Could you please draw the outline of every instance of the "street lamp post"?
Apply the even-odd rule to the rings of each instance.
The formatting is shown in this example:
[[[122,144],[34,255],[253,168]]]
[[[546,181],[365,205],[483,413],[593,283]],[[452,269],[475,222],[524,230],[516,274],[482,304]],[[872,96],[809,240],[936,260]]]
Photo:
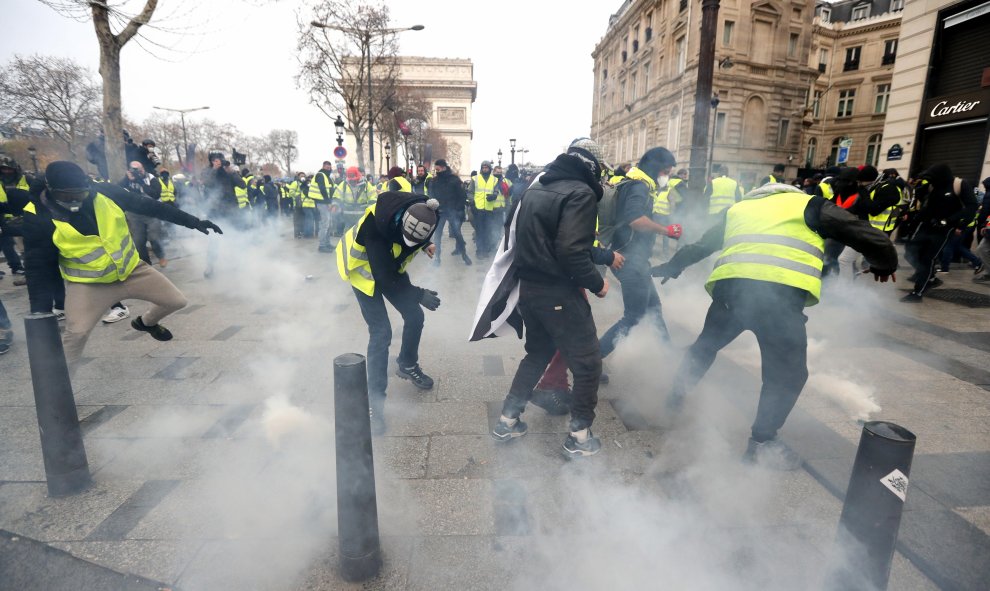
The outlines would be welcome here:
[[[501,149],[499,148],[497,155],[498,166],[501,167],[502,163],[502,157],[503,153]]]
[[[690,158],[688,188],[695,196],[700,196],[705,183],[705,162],[707,154],[708,129],[709,117],[705,109],[710,106],[715,62],[715,38],[720,0],[701,0],[701,20],[697,77]]]
[[[343,144],[343,136],[345,125],[340,114],[339,113],[334,123],[336,134],[336,139],[338,147],[341,147]]]
[[[28,152],[31,159],[34,172],[37,175],[39,172],[36,154],[37,154],[37,150],[33,145],[28,147]]]
[[[509,140],[510,144],[510,152],[511,164],[515,164],[514,158],[516,150],[515,148],[516,144],[516,139],[512,138]]]
[[[386,162],[386,169],[390,171],[390,167],[391,145],[388,140],[384,146],[384,151]]]
[[[718,105],[720,104],[720,100],[717,94],[713,94],[711,101],[711,105],[713,110],[713,119],[711,135],[711,140],[709,148],[708,169],[708,174],[707,178],[710,179],[712,176],[714,153],[714,149],[717,124]]]
[[[187,132],[184,118],[186,113],[209,109],[209,106],[198,107],[196,108],[180,109],[168,108],[153,106],[154,109],[180,113],[181,126],[183,134],[183,139],[184,147],[187,151],[189,145],[187,136]],[[185,167],[188,173],[192,171],[192,164],[187,162]],[[182,160],[180,156],[180,166],[183,166]]]
[[[373,31],[369,29],[363,30],[326,24],[313,20],[310,25],[318,28],[331,29],[347,33],[358,34],[362,36],[364,47],[362,58],[364,60],[367,53],[368,119],[369,143],[369,174],[374,173],[374,138],[373,123],[374,117],[372,97],[372,62],[370,45],[372,34],[379,35],[392,34],[410,30],[417,31],[425,29],[424,25],[416,25],[409,27],[389,28]]]

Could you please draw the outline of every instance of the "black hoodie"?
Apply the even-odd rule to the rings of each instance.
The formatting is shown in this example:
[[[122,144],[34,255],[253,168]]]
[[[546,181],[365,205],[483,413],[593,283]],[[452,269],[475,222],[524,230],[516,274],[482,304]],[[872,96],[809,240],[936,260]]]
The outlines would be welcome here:
[[[390,293],[396,289],[410,285],[407,274],[398,272],[401,264],[418,250],[431,244],[432,231],[426,241],[413,247],[407,246],[403,240],[401,225],[401,215],[413,204],[427,202],[425,196],[406,193],[386,192],[378,196],[375,211],[361,227],[355,239],[360,244],[365,246],[375,283],[376,293]],[[400,244],[401,252],[398,258],[393,257],[392,252],[393,244]]]
[[[920,174],[920,178],[929,181],[931,188],[917,215],[917,220],[931,228],[939,230],[953,228],[964,228],[975,218],[977,211],[977,203],[972,186],[965,180],[960,180],[958,194],[955,189],[955,178],[946,164],[935,164]]]

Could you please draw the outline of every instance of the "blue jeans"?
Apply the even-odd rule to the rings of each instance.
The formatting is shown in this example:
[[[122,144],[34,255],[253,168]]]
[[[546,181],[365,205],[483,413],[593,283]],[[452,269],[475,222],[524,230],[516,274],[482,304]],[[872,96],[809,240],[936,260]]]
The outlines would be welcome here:
[[[399,367],[412,367],[418,363],[418,350],[424,324],[424,312],[420,305],[421,290],[410,284],[407,276],[403,274],[402,279],[388,294],[376,293],[370,297],[356,289],[352,288],[357,298],[363,317],[369,327],[369,339],[367,352],[368,396],[385,397],[388,380],[387,370],[388,362],[388,351],[392,336],[391,326],[385,304],[386,298],[400,314],[403,320],[403,331],[398,361]]]
[[[331,225],[330,206],[329,202],[323,201],[316,201],[316,208],[319,212],[319,223],[318,230],[319,248],[324,249],[331,249]]]
[[[645,318],[652,322],[662,341],[669,342],[669,334],[663,316],[658,292],[651,276],[648,259],[640,261],[631,261],[627,259],[623,268],[612,272],[621,284],[624,309],[623,316],[600,338],[602,359],[613,352],[618,341],[627,335],[632,328]]]
[[[969,262],[973,269],[979,267],[982,263],[981,259],[965,246],[965,240],[973,235],[973,228],[966,228],[959,236],[953,230],[949,235],[948,241],[941,254],[941,270],[948,271],[955,254],[957,253],[964,259]]]
[[[436,247],[436,257],[439,257],[441,253],[441,243],[443,236],[444,226],[449,223],[451,233],[456,243],[456,252],[466,252],[466,248],[465,241],[461,232],[461,222],[455,213],[445,213],[441,210],[437,226],[432,239]]]
[[[11,329],[11,323],[6,309],[3,304],[2,300],[0,300],[0,329]]]
[[[22,262],[16,250],[15,246],[14,237],[8,234],[0,235],[0,252],[3,253],[12,272],[23,270]]]

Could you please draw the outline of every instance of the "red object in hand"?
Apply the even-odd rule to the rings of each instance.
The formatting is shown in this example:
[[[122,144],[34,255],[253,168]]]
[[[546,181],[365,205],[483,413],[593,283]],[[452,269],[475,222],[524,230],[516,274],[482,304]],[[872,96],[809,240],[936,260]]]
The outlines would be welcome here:
[[[666,226],[667,236],[671,238],[678,239],[682,236],[683,230],[681,224],[674,224]]]

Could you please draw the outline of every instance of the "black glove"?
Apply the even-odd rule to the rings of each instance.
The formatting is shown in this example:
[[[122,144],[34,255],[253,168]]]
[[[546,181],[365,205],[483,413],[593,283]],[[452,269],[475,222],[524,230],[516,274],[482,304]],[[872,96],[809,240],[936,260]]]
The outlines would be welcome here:
[[[420,304],[425,308],[431,311],[437,310],[440,304],[440,299],[436,291],[429,290],[424,288],[421,288]]]
[[[211,229],[217,234],[223,234],[222,230],[218,226],[212,222],[208,220],[199,220],[194,228],[203,233],[208,235]]]
[[[495,193],[491,193],[486,196],[487,201],[491,202],[496,200],[499,196]]]
[[[653,277],[678,278],[682,271],[682,270],[675,268],[668,263],[665,263],[658,265],[651,268],[651,274]]]

